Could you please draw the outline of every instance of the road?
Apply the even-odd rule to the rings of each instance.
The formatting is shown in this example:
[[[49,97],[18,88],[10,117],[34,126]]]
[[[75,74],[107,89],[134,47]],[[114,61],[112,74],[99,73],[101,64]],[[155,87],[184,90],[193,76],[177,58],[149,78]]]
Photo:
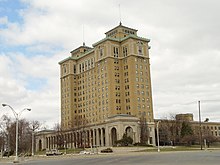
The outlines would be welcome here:
[[[179,152],[145,153],[132,153],[116,155],[117,154],[101,155],[92,155],[70,156],[68,157],[62,156],[38,160],[36,159],[30,159],[17,164],[28,165],[89,165],[144,165],[219,165],[220,163],[220,151],[189,151],[187,152]],[[6,162],[8,163],[0,163],[2,165],[9,165],[14,163]]]

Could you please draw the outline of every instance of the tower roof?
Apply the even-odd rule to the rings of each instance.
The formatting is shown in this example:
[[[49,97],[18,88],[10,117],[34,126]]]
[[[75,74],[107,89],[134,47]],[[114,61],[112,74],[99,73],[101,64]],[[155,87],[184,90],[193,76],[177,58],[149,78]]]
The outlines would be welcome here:
[[[120,24],[114,28],[105,33],[106,35],[106,37],[121,38],[123,38],[127,36],[128,35],[133,35],[137,36],[137,32],[138,30],[124,26],[123,26],[121,22],[120,23]]]
[[[112,31],[113,31],[119,28],[123,28],[131,30],[137,32],[138,30],[124,26],[123,26],[121,22],[120,21],[119,25],[114,28],[110,30],[105,33],[106,35]]]

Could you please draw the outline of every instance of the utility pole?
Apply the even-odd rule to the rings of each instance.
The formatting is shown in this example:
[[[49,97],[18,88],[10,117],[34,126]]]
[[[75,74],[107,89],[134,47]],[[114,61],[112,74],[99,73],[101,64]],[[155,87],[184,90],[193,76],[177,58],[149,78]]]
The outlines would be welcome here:
[[[201,123],[201,118],[200,105],[200,101],[198,101],[199,117],[199,125],[200,139],[200,143],[201,151],[203,149],[202,144],[202,136]]]
[[[159,133],[159,123],[162,121],[158,121],[157,124],[157,138],[158,150],[158,154],[160,151],[160,147],[159,142],[160,144]]]

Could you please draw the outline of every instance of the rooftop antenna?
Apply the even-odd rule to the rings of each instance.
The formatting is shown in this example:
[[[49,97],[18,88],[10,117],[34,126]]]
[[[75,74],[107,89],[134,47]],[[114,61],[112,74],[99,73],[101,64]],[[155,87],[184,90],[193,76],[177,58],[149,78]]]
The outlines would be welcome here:
[[[121,18],[121,8],[119,3],[119,15],[120,23],[118,24],[122,25]]]
[[[83,33],[83,46],[85,46],[85,40],[84,27],[84,23],[82,27]]]

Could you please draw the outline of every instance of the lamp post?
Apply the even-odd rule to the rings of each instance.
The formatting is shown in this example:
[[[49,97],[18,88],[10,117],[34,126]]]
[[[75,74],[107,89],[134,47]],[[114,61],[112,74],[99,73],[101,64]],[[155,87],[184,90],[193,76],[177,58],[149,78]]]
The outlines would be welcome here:
[[[34,156],[34,130],[32,133],[32,156]]]
[[[162,121],[158,121],[157,124],[157,140],[158,148],[158,152],[160,152],[159,139],[159,123]]]
[[[64,141],[65,153],[64,152],[65,156],[67,152],[66,151],[66,147],[67,149],[66,144],[67,144],[66,141],[67,140]]]
[[[19,162],[18,159],[18,126],[19,116],[20,116],[22,112],[26,110],[31,111],[31,109],[26,108],[22,110],[18,113],[9,105],[7,104],[2,104],[3,108],[4,107],[8,106],[12,111],[15,117],[16,121],[16,153],[14,163],[18,163]]]
[[[202,144],[202,137],[201,124],[201,118],[200,105],[200,101],[198,101],[199,117],[199,125],[200,139],[200,143],[201,151],[203,149]]]

